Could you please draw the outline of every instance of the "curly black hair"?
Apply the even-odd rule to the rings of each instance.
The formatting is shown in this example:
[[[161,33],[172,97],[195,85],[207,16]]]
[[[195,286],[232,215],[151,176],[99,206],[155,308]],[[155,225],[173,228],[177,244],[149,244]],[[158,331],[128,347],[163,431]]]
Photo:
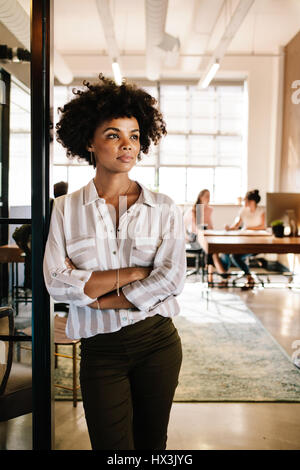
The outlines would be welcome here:
[[[103,121],[124,117],[134,117],[138,122],[140,129],[140,138],[141,152],[147,154],[151,143],[157,144],[162,136],[167,134],[165,123],[161,114],[157,107],[157,101],[143,89],[132,84],[128,84],[124,81],[120,86],[116,85],[114,81],[106,77],[102,74],[99,74],[99,83],[94,84],[84,81],[83,84],[87,89],[85,91],[73,89],[73,93],[77,96],[57,110],[61,113],[60,121],[56,124],[57,136],[57,141],[63,145],[67,150],[67,156],[70,158],[78,157],[86,160],[89,164],[93,164],[90,153],[87,149],[93,138],[96,129]]]

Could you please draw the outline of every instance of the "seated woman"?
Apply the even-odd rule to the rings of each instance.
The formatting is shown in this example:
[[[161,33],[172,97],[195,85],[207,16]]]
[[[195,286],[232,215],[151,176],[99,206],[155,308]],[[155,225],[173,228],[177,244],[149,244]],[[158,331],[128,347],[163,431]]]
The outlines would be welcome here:
[[[248,230],[265,230],[265,213],[264,209],[258,206],[261,198],[257,189],[247,192],[244,201],[244,206],[239,213],[236,222],[230,226],[225,224],[225,229],[229,231],[238,229],[241,227]],[[247,277],[247,283],[241,288],[244,290],[254,288],[254,280],[250,272],[249,267],[246,261],[253,254],[233,254],[231,255],[222,255],[222,262],[226,270],[230,267],[231,263],[242,270]]]
[[[186,232],[186,242],[190,244],[191,249],[198,250],[202,249],[197,239],[197,232],[199,226],[203,226],[207,229],[213,229],[212,219],[212,215],[213,209],[209,206],[210,198],[210,191],[207,189],[202,189],[199,194],[196,201],[192,208],[188,210],[184,217],[185,228]],[[212,255],[208,255],[207,263],[209,268],[209,274],[208,278],[209,282],[212,282],[212,271],[211,266],[215,266],[219,274],[225,274],[226,272],[220,259],[217,253]],[[203,207],[203,213],[201,217],[201,207]]]

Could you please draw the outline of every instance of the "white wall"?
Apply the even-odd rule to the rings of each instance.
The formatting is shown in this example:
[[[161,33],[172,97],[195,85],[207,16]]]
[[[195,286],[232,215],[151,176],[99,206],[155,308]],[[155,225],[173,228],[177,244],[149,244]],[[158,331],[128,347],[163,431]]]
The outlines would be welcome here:
[[[255,56],[250,56],[232,57],[228,56],[223,59],[220,72],[229,76],[230,72],[246,76],[248,85],[249,103],[247,175],[246,189],[259,189],[262,196],[262,204],[265,204],[265,193],[268,191],[276,191],[278,188],[278,173],[280,154],[281,141],[282,97],[282,73],[283,61],[281,57]]]
[[[225,224],[232,224],[239,211],[241,206],[235,205],[213,205],[212,221],[214,229],[220,229],[220,230],[224,229]]]

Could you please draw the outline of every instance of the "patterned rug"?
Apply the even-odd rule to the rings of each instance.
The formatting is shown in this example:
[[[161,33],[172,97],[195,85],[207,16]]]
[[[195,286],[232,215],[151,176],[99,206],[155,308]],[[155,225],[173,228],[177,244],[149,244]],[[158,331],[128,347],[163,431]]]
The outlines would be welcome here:
[[[181,308],[181,314],[173,319],[181,338],[183,351],[183,361],[174,401],[181,402],[300,402],[300,371],[296,368],[282,348],[267,331],[238,295],[225,292],[211,291],[208,297],[202,293],[198,283],[186,283],[183,293],[178,298]],[[59,367],[55,371],[55,381],[72,384],[72,360],[59,357]],[[71,399],[71,392],[55,388],[55,399]],[[60,352],[71,352],[65,347],[60,347]]]

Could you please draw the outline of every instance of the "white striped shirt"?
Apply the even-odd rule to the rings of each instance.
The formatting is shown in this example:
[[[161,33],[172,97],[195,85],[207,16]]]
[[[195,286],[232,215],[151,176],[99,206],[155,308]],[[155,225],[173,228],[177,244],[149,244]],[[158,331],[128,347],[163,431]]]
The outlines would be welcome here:
[[[126,203],[126,197],[120,197],[120,218],[117,233],[109,208],[104,199],[99,197],[92,179],[86,186],[75,192],[55,199],[44,257],[44,275],[46,287],[53,300],[70,304],[66,333],[72,339],[86,338],[101,333],[113,332],[153,315],[174,316],[179,313],[179,306],[176,297],[183,289],[186,274],[185,235],[182,212],[167,195],[150,191],[138,182],[141,189],[140,197],[129,209],[122,212],[121,205]],[[92,309],[88,305],[94,301],[84,293],[84,287],[93,272],[135,266],[154,266],[148,278],[128,284],[122,288],[124,295],[137,308],[131,309]],[[73,270],[66,268],[65,261],[67,255],[77,268]]]

